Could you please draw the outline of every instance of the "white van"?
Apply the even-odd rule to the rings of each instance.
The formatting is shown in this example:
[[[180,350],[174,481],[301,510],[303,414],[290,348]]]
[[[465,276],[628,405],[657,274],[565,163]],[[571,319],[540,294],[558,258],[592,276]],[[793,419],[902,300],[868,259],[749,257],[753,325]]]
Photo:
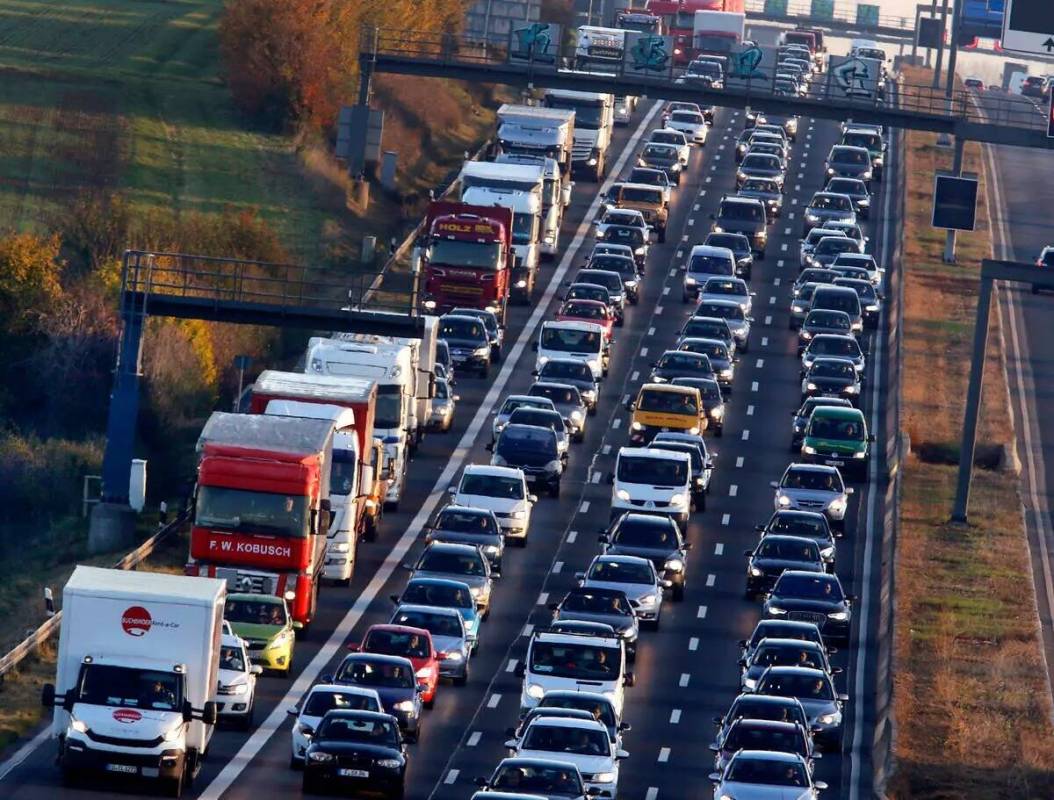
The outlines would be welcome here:
[[[516,675],[522,678],[520,705],[521,714],[535,707],[549,691],[564,690],[589,692],[603,695],[611,701],[619,718],[621,718],[624,700],[624,687],[633,685],[633,674],[628,670],[623,641],[617,636],[549,631],[544,629],[533,632],[525,659],[516,665]]]
[[[573,358],[584,360],[589,366],[594,378],[598,381],[607,375],[609,358],[608,346],[605,342],[604,328],[596,323],[572,321],[544,321],[538,339],[532,347],[537,353],[535,370],[540,371],[547,362],[555,358]]]
[[[691,250],[684,268],[683,301],[687,302],[698,297],[700,288],[711,278],[735,277],[736,259],[733,251],[727,248],[704,245],[695,245]]]
[[[628,511],[669,516],[676,520],[682,529],[686,528],[691,510],[691,463],[689,453],[649,448],[622,447],[619,451],[614,472],[611,476],[612,490],[610,519],[614,520]]]

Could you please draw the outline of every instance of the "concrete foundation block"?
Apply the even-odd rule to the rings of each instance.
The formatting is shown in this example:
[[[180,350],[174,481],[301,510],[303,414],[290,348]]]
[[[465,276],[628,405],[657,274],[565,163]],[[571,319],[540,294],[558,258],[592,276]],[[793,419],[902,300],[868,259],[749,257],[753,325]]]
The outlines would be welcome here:
[[[89,551],[92,555],[130,549],[135,545],[136,512],[129,505],[101,502],[93,507],[90,519],[89,538]]]

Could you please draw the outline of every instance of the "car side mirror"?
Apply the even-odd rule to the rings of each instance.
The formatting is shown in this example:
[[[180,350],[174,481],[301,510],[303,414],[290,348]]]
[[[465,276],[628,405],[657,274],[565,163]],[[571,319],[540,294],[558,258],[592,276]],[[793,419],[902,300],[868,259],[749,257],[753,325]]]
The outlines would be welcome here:
[[[840,702],[845,703],[849,702],[850,698],[848,694],[842,693],[837,695],[837,700]]]
[[[709,750],[712,752],[719,752],[720,748],[719,747],[716,743],[711,743],[709,746]]]
[[[576,580],[581,581],[585,580],[586,574],[585,572],[576,572],[574,576]]]
[[[359,652],[361,648],[361,644],[356,642],[349,642],[347,645],[347,649],[351,652]]]
[[[876,441],[876,438],[874,434],[869,434],[868,437],[868,442],[872,443]]]
[[[663,579],[660,583],[663,589],[673,589],[673,581],[667,579]]]
[[[630,754],[624,750],[617,750],[615,756],[616,759],[621,760],[628,759]]]
[[[845,487],[845,492],[847,495],[851,495],[855,493],[855,489],[852,487],[847,487],[846,489]]]
[[[533,494],[532,494],[528,496],[528,501],[533,504],[537,503],[538,499],[537,495]]]
[[[631,400],[626,402],[625,406],[626,410],[632,412],[636,410],[636,405],[634,401]]]
[[[766,528],[762,525],[756,525],[753,529],[757,532],[763,532]]]
[[[631,671],[626,671],[624,678],[624,685],[627,687],[633,687],[635,683],[635,674]]]
[[[738,661],[738,665],[743,668],[747,667],[748,663],[746,659],[741,659]]]
[[[302,631],[304,628],[304,623],[297,620],[292,620],[291,626],[294,631]]]
[[[447,492],[452,495],[456,494],[457,492],[457,486],[453,485],[448,487]]]
[[[508,739],[504,744],[505,747],[510,750],[515,750],[517,744],[514,739]]]
[[[720,782],[722,777],[720,773],[716,772],[712,772],[708,775],[708,779],[712,782],[716,783]]]
[[[749,549],[747,549],[743,551],[745,556],[749,558],[753,555],[753,550]]]
[[[475,785],[481,788],[486,788],[488,783],[486,778],[482,777],[476,777],[474,781]]]
[[[252,665],[250,669],[250,674],[258,676],[263,674],[263,668],[259,665]]]
[[[780,488],[779,487],[779,482],[777,481],[771,481],[770,483],[770,487],[776,489]]]
[[[713,717],[713,719],[714,724],[719,726],[723,724],[723,718],[721,716],[717,716]]]
[[[452,400],[455,402],[460,402],[461,398],[460,399],[460,395],[456,394],[452,395]]]
[[[400,601],[399,596],[396,594],[390,594],[389,597],[390,601],[394,604],[398,605]]]
[[[824,791],[828,788],[828,784],[823,781],[815,781],[813,784],[814,788],[819,791]]]
[[[619,732],[629,732],[633,729],[631,723],[627,722],[621,722],[618,727]]]
[[[844,670],[843,668],[839,667],[833,667],[831,670],[831,674],[834,675],[838,675],[843,674]]]

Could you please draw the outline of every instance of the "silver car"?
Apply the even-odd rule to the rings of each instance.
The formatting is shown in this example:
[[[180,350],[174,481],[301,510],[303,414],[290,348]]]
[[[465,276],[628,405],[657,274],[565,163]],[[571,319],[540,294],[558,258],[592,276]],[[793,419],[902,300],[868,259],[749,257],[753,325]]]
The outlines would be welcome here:
[[[717,300],[733,300],[739,303],[745,314],[749,315],[752,311],[752,299],[755,293],[750,290],[745,280],[733,277],[709,278],[700,289],[699,297],[700,301]]]
[[[623,592],[629,600],[640,623],[656,630],[660,625],[663,603],[663,590],[672,584],[660,578],[650,560],[633,556],[600,555],[594,558],[586,572],[577,573],[576,577],[583,588],[613,589]]]
[[[806,268],[809,264],[808,260],[812,253],[817,243],[823,238],[830,236],[846,236],[845,232],[823,227],[814,227],[801,239],[799,249],[800,269]]]
[[[718,317],[725,319],[733,335],[738,351],[745,353],[749,350],[749,339],[753,318],[746,313],[738,301],[727,299],[716,299],[700,302],[694,313],[694,316]]]
[[[554,407],[563,417],[570,431],[571,438],[575,443],[584,441],[587,414],[588,410],[585,402],[577,387],[570,384],[547,381],[537,381],[529,388],[529,395],[548,398],[554,405]]]
[[[851,335],[831,334],[821,334],[814,336],[802,353],[801,359],[802,365],[802,373],[809,369],[818,357],[836,357],[851,360],[858,373],[862,373],[866,365],[865,356],[856,337]]]
[[[433,647],[439,657],[439,676],[452,678],[455,684],[462,685],[467,682],[472,649],[461,614],[455,608],[407,604],[402,604],[396,608],[388,624],[405,626],[427,630],[431,636]]]
[[[780,480],[770,484],[774,490],[774,507],[776,511],[788,509],[821,512],[825,514],[834,528],[843,529],[850,495],[854,492],[853,488],[846,486],[837,467],[815,464],[793,463],[788,466]]]
[[[827,789],[827,784],[821,781],[814,781],[807,760],[800,755],[759,750],[741,750],[732,757],[723,773],[712,772],[709,777],[715,783],[714,796],[715,800],[730,798],[737,800],[817,800],[820,792]]]
[[[451,428],[459,396],[453,392],[447,379],[437,377],[435,381],[435,395],[433,399],[429,421],[429,429],[440,432],[448,432]]]
[[[796,330],[801,327],[811,310],[812,297],[814,293],[822,284],[814,282],[806,282],[795,289],[790,304],[790,314],[788,326],[791,330]]]
[[[492,441],[496,442],[499,434],[509,422],[509,418],[514,411],[521,407],[534,408],[557,411],[552,401],[545,397],[525,395],[509,395],[496,413],[492,426]]]
[[[426,547],[415,564],[405,566],[413,571],[411,578],[436,578],[456,580],[468,585],[478,608],[485,618],[489,613],[492,584],[492,576],[489,560],[478,546],[466,544],[435,542]]]
[[[731,394],[735,371],[735,358],[731,349],[725,342],[717,339],[694,337],[682,337],[678,343],[678,349],[704,354],[708,356],[717,380],[723,391],[727,394]]]

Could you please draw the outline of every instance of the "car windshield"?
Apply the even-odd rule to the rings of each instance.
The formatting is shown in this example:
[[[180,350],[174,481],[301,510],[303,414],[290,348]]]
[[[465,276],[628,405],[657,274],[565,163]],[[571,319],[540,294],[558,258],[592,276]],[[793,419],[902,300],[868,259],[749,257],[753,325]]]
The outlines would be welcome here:
[[[682,343],[681,349],[685,351],[707,355],[712,360],[729,360],[727,347],[724,343],[695,339],[688,339]]]
[[[823,491],[841,492],[843,488],[836,472],[832,470],[800,469],[794,469],[787,472],[781,485],[784,488]]]
[[[307,497],[303,496],[228,488],[217,486],[199,486],[195,504],[195,524],[202,527],[230,531],[238,531],[290,538],[307,538],[310,516]]]
[[[817,194],[813,199],[810,206],[815,209],[819,209],[845,211],[852,211],[852,205],[851,201],[847,196],[835,194]]]
[[[556,458],[557,444],[555,435],[551,429],[525,426],[519,426],[513,427],[509,425],[500,436],[494,452],[513,462],[520,454],[551,454]]]
[[[430,648],[427,638],[418,633],[414,632],[385,629],[371,630],[362,645],[362,651],[414,658],[426,658],[430,656]],[[400,620],[398,624],[410,625]],[[413,627],[425,627],[413,623]]]
[[[752,153],[745,156],[741,165],[743,171],[757,169],[765,171],[780,170],[780,159],[774,155],[759,153]]]
[[[736,752],[740,750],[753,750],[794,753],[805,755],[806,751],[804,739],[800,732],[796,729],[774,729],[767,727],[740,724],[736,726],[725,740],[723,749],[730,752]]]
[[[704,285],[702,290],[704,294],[729,295],[745,297],[749,295],[749,291],[744,283],[737,281],[714,279],[710,279]]]
[[[279,597],[276,602],[269,599],[252,600],[229,597],[226,602],[224,614],[224,618],[232,623],[255,624],[274,626],[284,626],[287,622],[287,613],[283,602]]]
[[[509,424],[520,424],[546,427],[559,434],[566,432],[566,426],[561,415],[557,412],[550,412],[523,408],[516,411],[509,419]]]
[[[778,674],[766,676],[758,690],[768,695],[805,699],[834,700],[834,695],[833,687],[826,676],[816,676],[805,674]]]
[[[543,330],[541,336],[541,349],[562,352],[573,352],[596,353],[600,350],[602,338],[601,332],[596,330],[585,330],[546,326]]]
[[[465,317],[440,317],[439,336],[448,341],[452,339],[466,339],[476,341],[482,341],[486,339],[486,331],[481,321]]]
[[[400,748],[400,738],[395,723],[387,719],[375,718],[362,719],[339,716],[334,716],[323,720],[315,736],[315,741],[359,742],[394,749]]]
[[[438,572],[482,576],[486,574],[483,558],[474,553],[465,552],[461,550],[456,551],[434,547],[426,550],[417,565],[416,569],[429,572]]]
[[[862,355],[858,342],[852,337],[831,336],[829,337],[818,337],[814,340],[809,349],[810,353],[816,355],[834,355],[854,357]],[[838,312],[843,320],[843,312]]]
[[[806,722],[798,707],[790,701],[772,702],[764,695],[745,695],[738,698],[734,703],[727,715],[727,719],[748,719],[790,722],[800,722],[803,726]]]
[[[382,711],[376,699],[368,695],[336,691],[321,690],[312,692],[307,701],[302,712],[303,715],[313,717],[322,717],[327,712],[334,709],[347,710]]]
[[[674,487],[686,484],[689,476],[689,465],[687,461],[663,458],[623,455],[618,458],[617,467],[617,477],[620,482]]]
[[[633,183],[650,184],[665,187],[669,185],[669,179],[665,172],[658,170],[643,168],[634,168],[629,177],[629,181]]]
[[[575,299],[594,300],[607,304],[610,298],[606,288],[600,287],[595,288],[580,285],[576,285],[569,288],[567,295],[568,300]]]
[[[462,268],[482,269],[493,271],[502,263],[502,243],[484,243],[450,240],[437,238],[433,240],[429,256],[429,263],[440,265],[456,265]]]
[[[607,732],[603,730],[535,723],[528,728],[522,743],[522,749],[534,751],[551,751],[590,756],[608,756],[610,752],[610,742]]]
[[[828,188],[830,192],[847,195],[851,197],[856,196],[863,196],[867,194],[866,188],[863,183],[855,180],[843,178],[835,178],[830,181]]]
[[[731,341],[731,333],[726,323],[710,320],[702,320],[693,318],[688,321],[682,330],[681,335],[686,338],[715,338],[726,342]]]
[[[763,207],[757,203],[736,202],[738,203],[722,203],[719,213],[719,218],[727,220],[732,220],[762,222],[765,218]]]
[[[860,298],[868,302],[875,302],[877,299],[877,294],[875,288],[868,280],[858,279],[845,279],[836,281],[836,285],[845,286],[854,290]]]
[[[691,257],[687,271],[690,273],[716,275],[732,275],[734,272],[734,266],[731,259],[727,257],[706,255],[696,255]]]
[[[522,500],[525,496],[522,479],[515,477],[507,477],[499,475],[475,474],[469,474],[464,476],[459,489],[460,494],[485,496],[503,499]]]
[[[577,388],[569,385],[551,384],[533,384],[530,390],[530,394],[534,396],[542,396],[551,399],[555,405],[580,405],[581,401],[580,394]]]
[[[698,414],[698,404],[692,393],[683,391],[674,392],[656,389],[643,389],[637,404],[638,411],[649,412],[688,415],[694,416]]]
[[[725,781],[738,783],[780,786],[805,787],[809,786],[809,779],[804,767],[801,763],[770,759],[737,757],[733,760],[725,776]]]
[[[873,151],[881,150],[882,145],[882,141],[880,136],[876,134],[860,132],[847,132],[843,137],[844,144],[849,146],[860,147]]]
[[[183,702],[183,676],[175,672],[88,663],[81,665],[76,696],[81,704],[167,711],[181,709]]]
[[[411,581],[403,593],[400,602],[443,607],[450,607],[462,609],[474,607],[474,601],[467,586],[458,586],[416,581]]]
[[[659,130],[652,133],[650,137],[650,141],[658,143],[681,145],[685,145],[685,137],[683,133],[679,131],[669,130]],[[628,199],[624,193],[622,199]]]
[[[696,310],[701,316],[709,316],[723,318],[727,320],[745,320],[745,313],[739,304],[730,302],[726,303],[707,303],[705,302],[700,304]]]
[[[851,316],[859,315],[860,311],[859,299],[855,292],[839,289],[837,290],[826,290],[821,293],[818,292],[814,302],[817,307],[833,310],[843,311]]]
[[[621,195],[622,202],[637,202],[658,205],[663,202],[663,194],[661,190],[648,188],[628,186],[622,188]]]
[[[489,514],[453,509],[445,509],[438,515],[434,527],[439,530],[458,532],[484,534],[498,534],[493,518]]]
[[[555,677],[601,680],[615,680],[620,676],[621,650],[619,646],[594,645],[592,644],[534,641],[530,649],[530,670],[535,673]]]
[[[815,252],[817,256],[824,255],[828,255],[854,251],[858,248],[855,242],[851,237],[834,237],[828,236],[820,240],[816,245]]]
[[[798,515],[788,516],[780,515],[766,528],[769,533],[811,537],[816,538],[821,537],[825,538],[829,537],[824,521],[819,515],[815,517]]]
[[[834,238],[840,236],[846,239],[844,232],[835,231],[832,229],[827,229],[813,228],[806,238],[806,243],[815,246],[820,241],[825,238]]]
[[[589,580],[617,583],[642,584],[654,584],[654,579],[650,565],[644,562],[639,563],[616,561],[596,561],[588,574]]]
[[[220,653],[220,668],[240,672],[246,671],[246,664],[243,651],[240,646],[221,646]]]
[[[574,591],[567,595],[561,605],[563,611],[619,615],[632,615],[633,611],[625,597],[618,594],[599,594],[583,589]]]
[[[583,300],[569,300],[564,303],[558,313],[561,316],[603,321],[608,319],[608,311],[605,305],[599,304],[595,301]]]
[[[852,363],[839,360],[832,360],[823,359],[815,361],[809,373],[810,377],[825,378],[838,378],[847,379],[855,377],[856,373],[855,369]]]
[[[550,766],[543,764],[521,764],[500,767],[489,785],[495,790],[522,793],[540,793],[546,795],[568,795],[577,797],[582,794],[583,789],[580,779],[574,770],[557,765]]]
[[[830,310],[816,310],[810,312],[805,321],[805,327],[811,327],[842,330],[849,331],[851,328],[851,321],[848,315],[843,312]]]
[[[857,165],[865,165],[869,163],[869,156],[867,152],[862,150],[843,148],[835,148],[832,152],[830,161],[833,163]]]
[[[808,432],[809,436],[818,438],[857,441],[863,441],[865,437],[865,430],[862,420],[858,420],[814,414],[811,418]]]
[[[778,580],[773,590],[774,594],[782,597],[821,600],[833,602],[840,602],[844,600],[842,589],[837,579],[832,576],[820,574],[792,574],[784,573]]]
[[[419,628],[429,631],[433,636],[463,637],[463,629],[460,616],[454,613],[443,614],[421,610],[398,610],[392,620],[393,624]]]
[[[722,78],[722,70],[720,66],[713,62],[691,62],[687,69],[688,74],[695,76],[701,76],[716,80]]]
[[[692,386],[698,389],[704,401],[709,400],[722,400],[721,389],[715,380],[703,380],[692,378],[675,378],[672,382],[673,385],[679,385]]]
[[[692,353],[685,351],[666,352],[657,363],[656,369],[683,370],[706,372],[711,372],[709,359],[697,353]]]
[[[796,542],[785,539],[775,539],[766,536],[761,542],[755,552],[756,556],[763,558],[785,560],[814,562],[819,560],[819,553],[814,541],[804,541]]]
[[[569,378],[584,381],[592,382],[593,378],[591,370],[585,362],[574,360],[552,360],[545,364],[539,374],[539,378]]]
[[[508,416],[521,408],[535,408],[540,404],[521,398],[507,399],[503,405],[499,414]]]
[[[612,541],[620,546],[670,550],[677,549],[680,544],[674,531],[668,524],[656,524],[649,521],[626,519],[619,524]]]
[[[415,679],[412,666],[408,664],[360,659],[346,661],[337,672],[336,681],[369,687],[413,689],[415,685]]]

